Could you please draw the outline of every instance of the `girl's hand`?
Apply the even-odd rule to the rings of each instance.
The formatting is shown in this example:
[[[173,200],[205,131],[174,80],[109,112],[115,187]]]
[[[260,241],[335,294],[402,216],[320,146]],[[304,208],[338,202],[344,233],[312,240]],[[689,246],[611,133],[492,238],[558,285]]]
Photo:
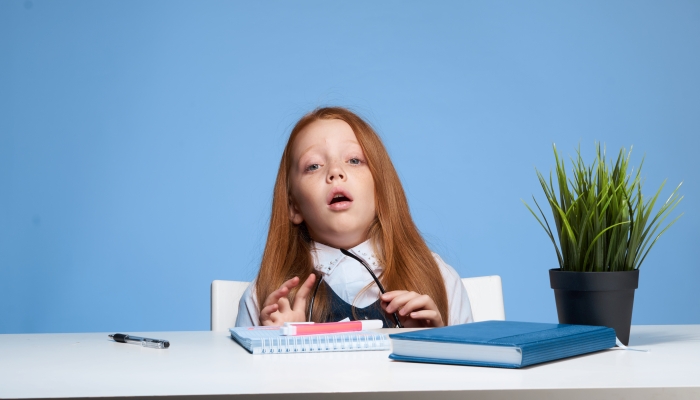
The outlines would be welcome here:
[[[440,327],[445,325],[443,321],[440,313],[436,305],[430,296],[407,291],[398,290],[384,293],[380,296],[381,302],[381,306],[385,312],[391,314],[398,311],[399,319],[404,327]]]
[[[268,326],[281,326],[286,322],[304,322],[306,319],[306,310],[307,300],[315,281],[315,275],[311,274],[306,280],[296,293],[293,306],[291,306],[287,296],[290,290],[299,284],[299,278],[295,277],[285,282],[276,290],[268,296],[261,310],[259,320],[261,325]]]

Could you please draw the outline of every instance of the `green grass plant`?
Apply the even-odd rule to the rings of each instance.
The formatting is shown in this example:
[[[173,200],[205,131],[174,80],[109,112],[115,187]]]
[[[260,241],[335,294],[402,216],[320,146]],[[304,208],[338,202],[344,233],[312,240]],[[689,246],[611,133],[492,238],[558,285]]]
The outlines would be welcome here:
[[[596,159],[589,167],[584,163],[579,147],[576,157],[570,158],[573,165],[571,176],[567,176],[564,160],[553,144],[556,167],[556,181],[550,172],[548,181],[537,169],[537,175],[553,214],[556,231],[556,238],[542,209],[533,195],[533,200],[542,218],[524,201],[525,205],[544,229],[554,245],[560,268],[564,271],[595,272],[630,271],[640,267],[650,250],[662,234],[679,219],[679,215],[659,231],[662,224],[683,198],[677,193],[682,183],[677,186],[655,214],[651,214],[666,183],[666,180],[651,198],[645,199],[642,193],[641,163],[635,173],[629,164],[631,152],[622,147],[615,163],[607,162],[604,147],[596,143]]]

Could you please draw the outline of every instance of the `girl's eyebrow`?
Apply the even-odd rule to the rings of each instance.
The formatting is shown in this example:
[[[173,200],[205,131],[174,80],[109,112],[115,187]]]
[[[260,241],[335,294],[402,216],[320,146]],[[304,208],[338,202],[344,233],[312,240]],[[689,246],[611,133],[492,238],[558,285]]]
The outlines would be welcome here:
[[[361,149],[362,148],[357,140],[347,140],[343,143],[349,143],[347,144],[355,145]]]
[[[315,147],[317,147],[317,144],[312,144],[304,150],[299,154],[299,160],[301,161],[304,156]],[[341,143],[357,146],[362,152],[362,148],[359,143],[355,140],[347,140]]]
[[[307,148],[302,152],[298,155],[300,156],[298,158],[300,162],[306,154],[307,153],[313,149],[317,145],[313,144]]]

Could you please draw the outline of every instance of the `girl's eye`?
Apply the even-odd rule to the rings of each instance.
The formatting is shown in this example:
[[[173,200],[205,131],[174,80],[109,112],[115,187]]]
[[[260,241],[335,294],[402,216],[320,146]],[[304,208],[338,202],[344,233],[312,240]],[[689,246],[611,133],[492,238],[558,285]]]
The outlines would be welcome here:
[[[353,158],[349,160],[349,163],[352,165],[359,165],[361,162],[361,160],[357,158]]]
[[[306,169],[307,173],[308,172],[314,171],[320,168],[319,164],[310,164]]]

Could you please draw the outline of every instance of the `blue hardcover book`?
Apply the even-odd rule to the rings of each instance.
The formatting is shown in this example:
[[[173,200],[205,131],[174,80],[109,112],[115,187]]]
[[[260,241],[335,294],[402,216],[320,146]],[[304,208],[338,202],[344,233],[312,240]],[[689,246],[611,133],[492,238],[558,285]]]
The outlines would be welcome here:
[[[540,363],[584,354],[611,348],[616,344],[615,330],[609,327],[504,321],[486,321],[481,322],[415,331],[390,335],[393,349],[390,359],[404,361],[512,368],[518,368]]]

